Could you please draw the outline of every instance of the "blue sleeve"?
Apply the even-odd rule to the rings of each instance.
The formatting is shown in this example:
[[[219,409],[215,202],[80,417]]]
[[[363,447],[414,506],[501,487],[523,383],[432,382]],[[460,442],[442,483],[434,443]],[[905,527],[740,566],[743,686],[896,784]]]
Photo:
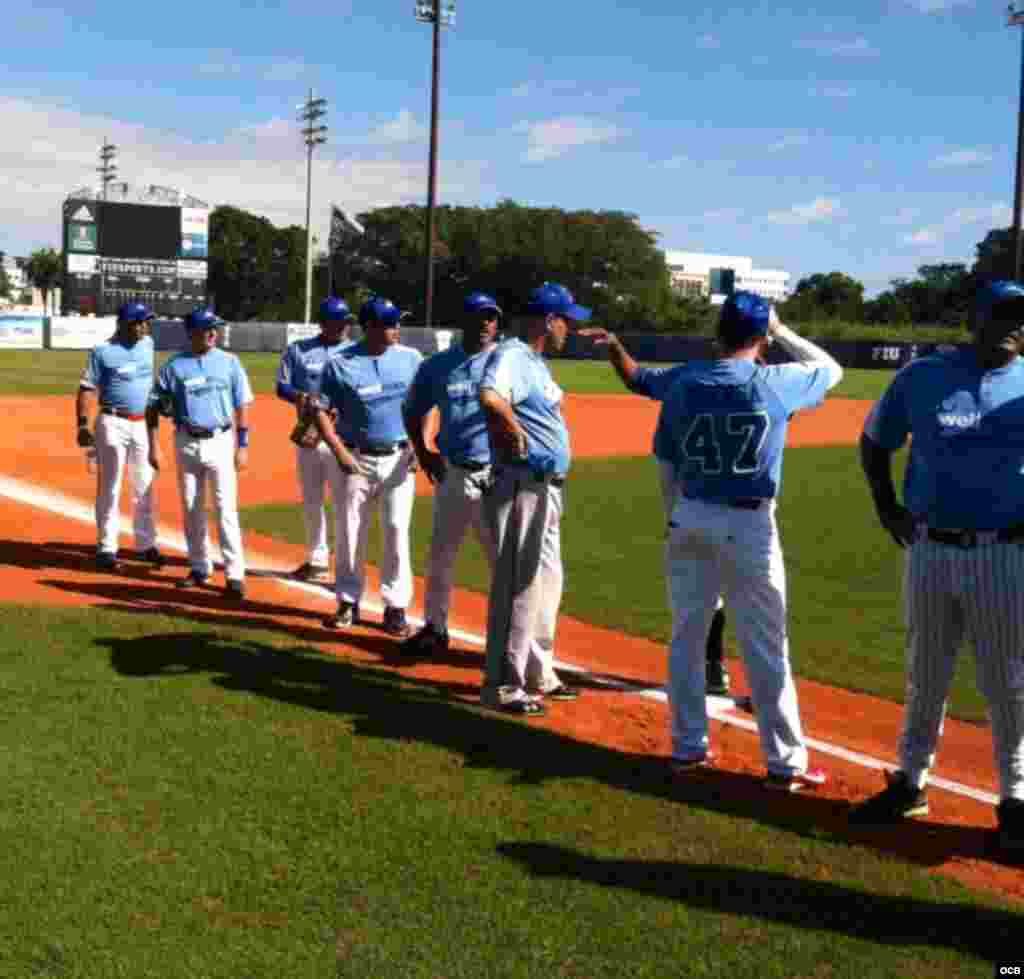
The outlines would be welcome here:
[[[898,373],[881,398],[872,408],[865,422],[864,434],[881,447],[893,451],[903,447],[910,432],[910,421],[906,388],[908,373],[906,368]]]
[[[167,361],[156,375],[155,382],[151,389],[149,397],[149,404],[159,407],[162,414],[166,415],[170,414],[172,403],[174,382],[171,367],[171,361]]]
[[[340,412],[341,406],[342,388],[337,361],[330,361],[323,374],[320,389],[320,401],[322,406],[326,408],[332,407]]]
[[[490,356],[485,366],[480,385],[481,389],[490,388],[512,405],[518,404],[528,396],[529,392],[527,383],[519,364],[520,359],[517,348],[500,344]]]
[[[233,405],[235,411],[254,400],[248,378],[242,365],[237,356],[233,356],[231,366],[231,384]]]
[[[678,378],[680,373],[684,368],[680,366],[668,368],[658,368],[642,367],[638,370],[630,387],[633,392],[657,401],[664,401],[673,384]]]
[[[405,407],[405,412],[415,418],[421,418],[429,412],[437,402],[434,389],[433,369],[430,367],[432,358],[421,363],[415,375],[406,398]]]
[[[761,368],[763,378],[779,398],[788,414],[817,405],[822,402],[829,389],[832,375],[828,368],[800,363],[788,363],[784,364]]]
[[[276,392],[279,398],[294,403],[298,393],[292,383],[294,366],[294,344],[287,347],[280,360],[277,377]]]
[[[89,353],[83,373],[80,382],[82,386],[94,388],[98,388],[100,383],[101,374],[101,370],[96,348],[93,348]]]

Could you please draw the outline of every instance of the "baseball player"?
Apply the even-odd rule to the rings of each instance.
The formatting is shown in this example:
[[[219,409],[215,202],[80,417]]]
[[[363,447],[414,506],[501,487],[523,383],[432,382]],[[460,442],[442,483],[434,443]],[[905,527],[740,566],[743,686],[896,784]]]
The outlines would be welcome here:
[[[225,324],[210,308],[199,307],[185,317],[190,348],[171,357],[159,371],[146,413],[150,439],[150,464],[158,471],[164,464],[157,436],[160,413],[173,418],[179,490],[183,506],[190,573],[178,582],[180,589],[204,586],[212,574],[205,505],[207,482],[211,484],[219,528],[219,539],[224,561],[227,597],[240,601],[245,598],[245,563],[238,515],[237,474],[247,467],[249,441],[248,406],[254,400],[248,377],[238,357],[217,347],[218,328]]]
[[[409,532],[415,492],[415,456],[404,427],[401,408],[423,357],[416,349],[399,344],[401,312],[392,301],[374,296],[360,308],[359,321],[366,336],[330,360],[323,377],[317,425],[331,452],[329,475],[336,516],[336,577],[337,613],[324,621],[325,628],[342,629],[359,621],[359,604],[364,590],[367,537],[374,509],[380,506],[384,549],[381,571],[381,591],[385,606],[382,626],[388,633],[404,640],[411,632],[405,612],[413,593]],[[337,411],[337,421],[332,423],[330,409]]]
[[[278,397],[294,405],[301,430],[311,434],[301,439],[295,450],[296,464],[302,498],[308,550],[307,560],[292,573],[297,580],[323,582],[327,580],[329,565],[326,518],[324,502],[332,453],[315,428],[316,399],[319,394],[324,370],[328,362],[351,344],[347,337],[349,325],[356,320],[346,303],[336,297],[329,297],[322,302],[319,309],[320,336],[294,341],[283,353],[278,370],[276,390]]]
[[[767,768],[766,787],[792,792],[823,785],[826,773],[809,768],[786,636],[785,571],[775,515],[788,419],[795,411],[816,405],[841,378],[843,369],[824,351],[781,324],[765,299],[741,290],[724,302],[717,332],[723,355],[716,360],[687,363],[663,404],[661,424],[683,494],[673,511],[665,563],[674,622],[669,657],[669,692],[674,775],[710,765],[705,682],[705,642],[718,598],[724,594],[734,617],[737,636],[746,667]],[[769,367],[758,363],[771,340],[776,341],[798,362]]]
[[[905,590],[907,697],[899,752],[900,768],[883,791],[851,810],[850,821],[864,824],[889,822],[929,812],[925,788],[944,721],[945,704],[960,644],[967,637],[973,641],[979,685],[988,700],[1001,799],[997,809],[1000,843],[1011,855],[1024,855],[1024,528],[1024,360],[1024,284],[998,280],[979,289],[972,314],[973,348],[932,355],[912,361],[898,373],[867,419],[861,442],[862,463],[881,523],[900,546],[906,548]],[[900,504],[892,482],[891,458],[910,438],[910,452]]]
[[[455,562],[466,531],[472,523],[485,554],[493,566],[494,548],[489,529],[483,518],[482,499],[491,477],[491,450],[484,415],[479,402],[479,386],[485,364],[496,344],[501,310],[493,297],[481,292],[472,292],[464,299],[462,340],[424,361],[417,372],[404,409],[405,424],[421,467],[434,485],[433,522],[426,589],[424,626],[403,645],[408,655],[432,655],[449,647],[448,617]],[[423,427],[427,414],[436,406],[440,416],[436,453],[426,445]]]
[[[595,327],[580,330],[580,335],[592,338],[598,345],[606,347],[610,361],[625,386],[630,390],[662,403],[672,386],[684,370],[684,366],[669,368],[642,368],[630,355],[615,334],[602,328]],[[730,678],[724,664],[723,638],[726,621],[723,602],[719,596],[706,642],[706,693],[723,696],[729,694]],[[682,487],[677,483],[675,469],[660,425],[655,431],[652,449],[657,465],[666,521],[670,521],[673,508],[682,494]]]
[[[133,525],[135,544],[141,559],[158,568],[166,562],[157,547],[152,483],[154,474],[148,460],[149,444],[145,421],[145,412],[153,382],[154,346],[147,334],[147,325],[154,315],[144,303],[128,302],[118,310],[116,331],[110,341],[96,346],[89,354],[76,397],[77,445],[87,448],[95,446],[98,465],[95,509],[97,530],[97,567],[106,571],[116,571],[120,524],[119,501],[123,475],[126,465],[130,465],[133,499]],[[90,428],[90,413],[98,395],[99,409],[95,422],[95,435]]]
[[[588,320],[592,311],[575,303],[572,293],[560,284],[546,283],[530,292],[519,338],[500,342],[488,359],[480,384],[480,402],[485,412],[495,460],[493,486],[484,499],[484,513],[494,538],[497,557],[489,597],[486,663],[481,702],[494,708],[526,717],[542,716],[546,710],[537,695],[556,700],[574,700],[579,691],[562,683],[553,668],[553,647],[563,583],[560,537],[562,490],[571,461],[569,433],[561,414],[562,395],[541,355],[563,349],[571,323]]]

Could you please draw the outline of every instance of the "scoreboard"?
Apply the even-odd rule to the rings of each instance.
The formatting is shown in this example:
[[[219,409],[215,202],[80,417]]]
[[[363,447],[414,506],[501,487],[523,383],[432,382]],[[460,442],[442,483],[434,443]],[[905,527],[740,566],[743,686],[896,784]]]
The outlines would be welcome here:
[[[114,313],[121,304],[132,299],[146,302],[159,316],[180,317],[206,300],[209,208],[73,197],[63,202],[64,286],[62,293],[62,312],[103,315]]]

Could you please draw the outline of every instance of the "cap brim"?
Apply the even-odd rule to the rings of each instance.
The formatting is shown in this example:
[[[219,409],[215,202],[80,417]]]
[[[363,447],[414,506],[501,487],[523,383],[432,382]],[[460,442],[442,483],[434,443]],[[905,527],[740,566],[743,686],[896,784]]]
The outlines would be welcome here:
[[[566,310],[561,314],[575,321],[586,321],[590,319],[592,314],[591,308],[586,307],[579,305],[573,305]]]
[[[503,315],[503,310],[499,307],[495,305],[488,305],[486,306],[480,306],[467,311],[470,315],[485,312],[493,312],[501,316]]]

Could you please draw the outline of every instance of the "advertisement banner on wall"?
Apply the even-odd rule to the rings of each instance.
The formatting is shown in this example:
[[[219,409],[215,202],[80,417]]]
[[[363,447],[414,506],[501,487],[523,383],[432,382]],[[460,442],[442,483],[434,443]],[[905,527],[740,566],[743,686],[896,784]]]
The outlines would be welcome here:
[[[180,257],[184,259],[204,259],[208,257],[208,233],[209,211],[201,208],[183,208],[181,210],[181,242]]]
[[[67,271],[72,274],[90,276],[96,274],[98,267],[98,259],[96,255],[74,254],[68,254],[67,259]]]
[[[43,349],[43,316],[12,316],[0,315],[0,349]]]

